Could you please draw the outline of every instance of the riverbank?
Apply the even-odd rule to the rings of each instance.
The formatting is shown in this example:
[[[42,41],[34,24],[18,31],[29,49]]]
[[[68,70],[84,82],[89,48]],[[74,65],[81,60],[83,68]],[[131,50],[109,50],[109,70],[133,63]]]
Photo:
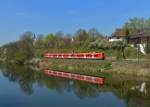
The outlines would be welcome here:
[[[140,60],[140,61],[133,59],[135,60],[122,60],[118,61],[113,59],[110,60],[109,58],[105,60],[94,60],[76,59],[38,59],[36,58],[32,60],[27,62],[25,66],[29,66],[33,68],[32,69],[37,71],[38,70],[50,69],[52,70],[68,72],[81,74],[85,75],[89,75],[103,77],[108,77],[112,75],[112,74],[119,75],[125,75],[135,77],[146,77],[150,78],[150,61],[146,60]],[[4,62],[2,61],[1,61],[2,63]],[[9,64],[11,64],[10,62]]]
[[[135,61],[130,60],[132,61],[127,60],[129,61],[116,61],[112,62],[112,66],[113,66],[112,70],[106,71],[107,72],[121,74],[131,75],[135,76],[139,76],[150,77],[150,62],[148,61],[139,61],[139,62],[135,60]]]
[[[44,59],[42,60],[37,62],[40,69],[49,69],[59,71],[69,72],[74,73],[86,75],[99,76],[108,76],[104,73],[102,73],[103,70],[110,69],[111,67],[111,63],[107,61],[96,60],[92,60],[78,59]]]
[[[38,61],[38,67],[39,65],[40,69],[44,69],[46,68],[59,71],[69,72],[83,74],[87,75],[100,76],[110,76],[112,74],[124,75],[137,76],[146,77],[150,77],[150,62],[148,61],[141,61],[139,62],[135,61],[123,60],[119,61],[99,60],[91,60],[73,59],[44,59],[40,61]]]

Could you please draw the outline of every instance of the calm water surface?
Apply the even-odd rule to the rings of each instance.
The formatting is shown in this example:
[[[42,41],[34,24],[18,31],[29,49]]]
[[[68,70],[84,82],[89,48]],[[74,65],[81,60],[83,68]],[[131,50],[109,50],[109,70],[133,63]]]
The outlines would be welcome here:
[[[134,80],[124,79],[117,77],[113,78],[106,78],[106,83],[102,86],[92,84],[84,82],[66,79],[62,78],[50,77],[45,76],[41,71],[33,71],[27,68],[23,67],[1,65],[0,68],[0,107],[55,107],[150,107],[150,85],[148,81],[140,81]]]

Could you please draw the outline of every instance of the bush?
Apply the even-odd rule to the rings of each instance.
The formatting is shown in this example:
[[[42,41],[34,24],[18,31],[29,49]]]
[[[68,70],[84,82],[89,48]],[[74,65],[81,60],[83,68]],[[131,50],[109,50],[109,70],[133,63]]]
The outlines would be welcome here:
[[[33,41],[32,37],[32,33],[28,32],[24,34],[23,35],[20,40],[19,40],[15,42],[9,43],[3,46],[2,48],[7,51],[3,52],[3,56],[5,56],[5,61],[10,62],[16,63],[19,64],[23,64],[27,61],[28,61],[33,58],[34,52]]]
[[[88,47],[91,48],[104,49],[108,49],[110,46],[110,44],[108,40],[103,39],[99,39],[94,42],[90,43]]]
[[[126,57],[136,57],[137,51],[135,48],[131,47],[126,47],[124,51]]]
[[[116,52],[116,56],[115,54],[117,60],[121,60],[123,58],[122,53],[121,51],[117,50]]]
[[[145,46],[145,50],[147,54],[150,54],[150,43],[149,43]]]

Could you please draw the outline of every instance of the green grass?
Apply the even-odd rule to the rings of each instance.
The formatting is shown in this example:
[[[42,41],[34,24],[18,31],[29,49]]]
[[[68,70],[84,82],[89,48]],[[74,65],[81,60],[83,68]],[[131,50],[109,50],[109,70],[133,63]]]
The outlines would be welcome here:
[[[108,70],[111,72],[117,74],[131,75],[134,76],[149,77],[150,77],[150,62],[148,61],[138,61],[140,62],[136,61],[116,61],[112,63],[112,70]]]
[[[42,61],[45,63],[42,64],[43,68],[47,68],[49,69],[61,71],[75,73],[86,75],[89,75],[103,77],[108,77],[111,76],[107,73],[103,72],[103,70],[106,70],[111,69],[111,63],[109,61],[101,60],[89,60],[85,59],[87,60],[83,59],[48,59],[50,60],[46,60]]]

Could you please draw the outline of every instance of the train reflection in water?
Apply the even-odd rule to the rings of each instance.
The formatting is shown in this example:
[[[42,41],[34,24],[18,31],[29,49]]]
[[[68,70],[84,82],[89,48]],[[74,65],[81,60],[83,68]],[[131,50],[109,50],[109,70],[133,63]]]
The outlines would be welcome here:
[[[49,76],[61,77],[66,78],[72,79],[76,80],[83,81],[96,84],[103,85],[104,83],[104,81],[105,79],[101,77],[88,76],[84,75],[77,74],[64,72],[57,71],[46,69],[44,70],[44,74],[45,74]]]

